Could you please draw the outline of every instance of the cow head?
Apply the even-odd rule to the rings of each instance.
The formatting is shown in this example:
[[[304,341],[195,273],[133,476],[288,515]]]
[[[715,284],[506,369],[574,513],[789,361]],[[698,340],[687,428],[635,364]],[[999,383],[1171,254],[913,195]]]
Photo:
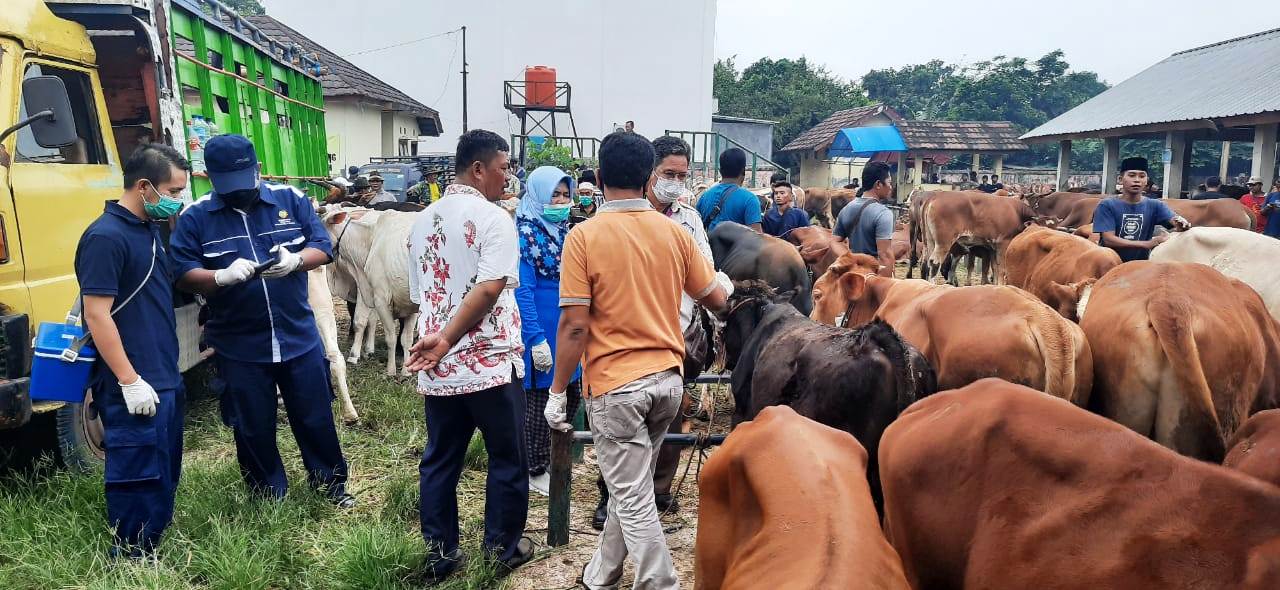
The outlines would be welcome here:
[[[1098,279],[1093,277],[1076,283],[1065,284],[1050,282],[1047,286],[1045,294],[1045,303],[1054,309],[1065,318],[1073,322],[1080,322],[1087,299],[1086,295]]]
[[[814,283],[813,290],[814,306],[810,318],[819,322],[835,325],[837,317],[848,312],[855,300],[861,299],[865,282],[865,275],[878,273],[880,266],[879,262],[873,257],[863,254],[848,253],[843,255]]]
[[[721,336],[725,358],[725,368],[731,370],[735,367],[741,353],[762,318],[765,307],[770,304],[787,303],[795,293],[792,289],[779,293],[764,281],[755,280],[734,281],[734,293],[728,300],[725,310],[717,314],[717,318],[723,325]]]

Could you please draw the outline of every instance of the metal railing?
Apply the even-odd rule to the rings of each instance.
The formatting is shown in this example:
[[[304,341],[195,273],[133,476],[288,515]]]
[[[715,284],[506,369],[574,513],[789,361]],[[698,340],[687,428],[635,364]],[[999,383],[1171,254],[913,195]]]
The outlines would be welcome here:
[[[761,179],[764,172],[772,173],[779,171],[790,174],[786,168],[743,145],[717,132],[670,130],[666,130],[666,135],[678,137],[690,144],[692,150],[690,166],[692,174],[702,176],[705,180],[712,181],[718,180],[720,176],[719,163],[719,156],[725,150],[736,147],[744,151],[748,157],[747,178],[743,185],[754,188],[767,185],[768,178]]]

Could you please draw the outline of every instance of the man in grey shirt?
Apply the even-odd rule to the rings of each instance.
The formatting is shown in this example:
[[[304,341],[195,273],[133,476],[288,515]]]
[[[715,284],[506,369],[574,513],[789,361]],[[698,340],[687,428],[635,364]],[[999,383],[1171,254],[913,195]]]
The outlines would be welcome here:
[[[881,265],[878,275],[893,278],[895,260],[892,253],[891,240],[894,227],[894,214],[881,203],[893,195],[892,174],[888,166],[880,162],[872,162],[867,164],[862,173],[863,194],[840,211],[833,233],[834,237],[847,242],[851,252],[866,254],[877,258]]]
[[[396,202],[397,200],[394,194],[384,190],[384,179],[377,171],[370,173],[369,180],[371,192],[371,196],[366,204],[369,206],[380,203],[389,202]]]

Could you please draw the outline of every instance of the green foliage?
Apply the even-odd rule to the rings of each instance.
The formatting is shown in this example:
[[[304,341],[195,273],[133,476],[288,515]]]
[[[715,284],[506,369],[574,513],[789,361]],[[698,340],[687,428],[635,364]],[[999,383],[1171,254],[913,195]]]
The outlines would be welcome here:
[[[861,88],[855,83],[842,80],[827,71],[825,67],[812,64],[803,57],[797,60],[764,58],[749,66],[739,74],[732,58],[717,61],[713,70],[713,92],[719,104],[719,112],[725,115],[773,120],[778,122],[774,127],[774,151],[778,150],[801,133],[831,115],[834,111],[870,104]]]
[[[570,146],[559,145],[549,140],[540,145],[531,145],[525,160],[525,169],[531,171],[543,166],[553,166],[565,171],[571,171],[580,164],[573,156]]]
[[[242,15],[261,15],[266,13],[264,8],[259,0],[223,0],[223,3],[237,12]]]

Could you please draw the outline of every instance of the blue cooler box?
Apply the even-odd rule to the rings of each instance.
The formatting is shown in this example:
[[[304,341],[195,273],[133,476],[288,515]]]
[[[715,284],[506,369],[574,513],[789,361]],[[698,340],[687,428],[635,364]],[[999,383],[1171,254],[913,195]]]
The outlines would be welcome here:
[[[39,325],[34,345],[34,355],[30,380],[30,396],[32,400],[44,400],[82,403],[88,385],[91,368],[96,358],[96,352],[91,343],[84,346],[77,356],[71,355],[67,349],[86,332],[82,326],[60,323],[44,322]]]

